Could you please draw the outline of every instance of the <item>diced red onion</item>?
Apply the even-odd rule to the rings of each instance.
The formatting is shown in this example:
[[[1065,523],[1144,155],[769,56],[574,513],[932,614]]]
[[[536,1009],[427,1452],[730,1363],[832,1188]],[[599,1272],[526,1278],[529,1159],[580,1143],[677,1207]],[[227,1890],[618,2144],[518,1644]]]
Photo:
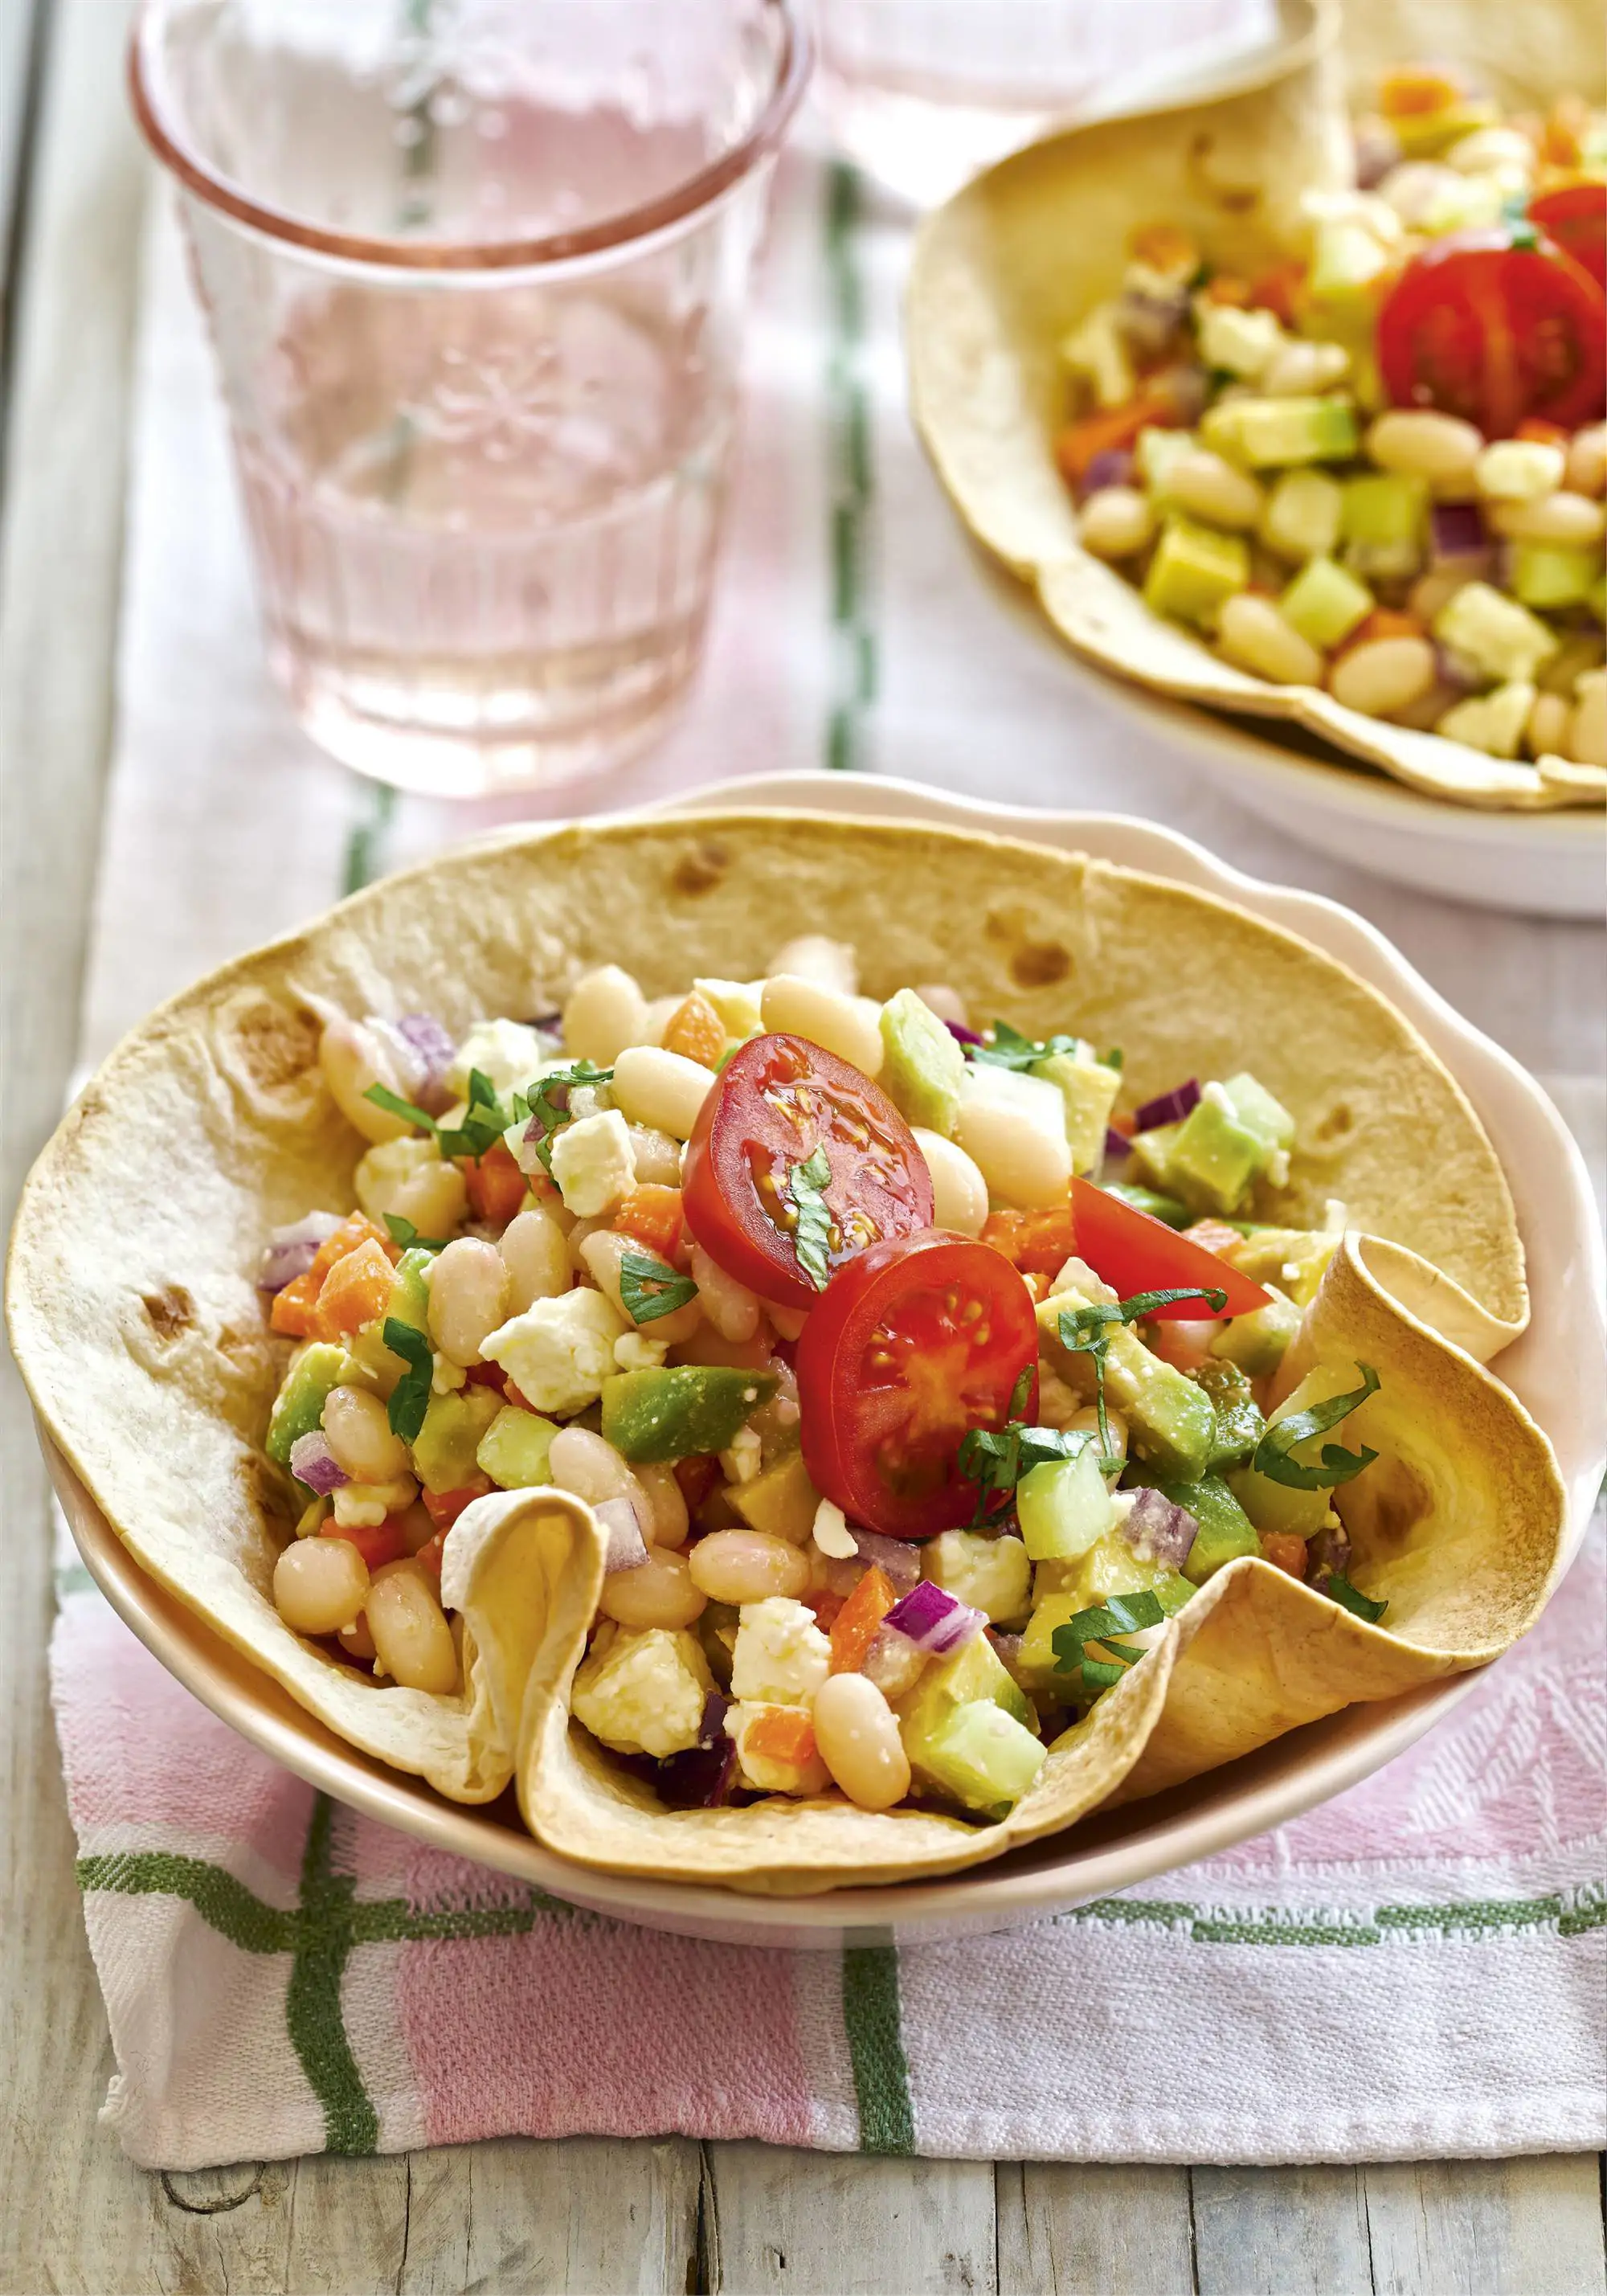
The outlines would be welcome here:
[[[1145,392],[1162,400],[1169,410],[1177,427],[1191,428],[1198,422],[1205,408],[1209,389],[1207,375],[1202,368],[1191,365],[1177,365],[1145,378]]]
[[[627,1498],[614,1498],[597,1503],[592,1509],[604,1532],[606,1542],[604,1568],[606,1573],[643,1568],[649,1561],[648,1549],[632,1503]]]
[[[325,1435],[320,1431],[313,1431],[297,1439],[291,1447],[289,1461],[291,1475],[318,1496],[325,1496],[350,1482],[351,1477],[335,1461]]]
[[[1308,1545],[1307,1578],[1309,1584],[1322,1587],[1332,1575],[1349,1576],[1353,1556],[1351,1543],[1345,1527],[1341,1523],[1319,1529]]]
[[[1190,1078],[1179,1086],[1141,1105],[1136,1113],[1136,1129],[1144,1131],[1183,1120],[1198,1103],[1201,1096],[1201,1086],[1197,1078]]]
[[[981,1033],[950,1020],[945,1020],[944,1024],[951,1036],[963,1046],[980,1045],[985,1041]]]
[[[1130,1137],[1108,1126],[1105,1137],[1104,1153],[1107,1158],[1118,1160],[1125,1160],[1131,1152],[1131,1142]]]
[[[1436,503],[1431,508],[1431,550],[1435,562],[1484,557],[1489,550],[1490,540],[1479,504],[1468,502]]]
[[[1147,1486],[1139,1491],[1135,1504],[1119,1526],[1124,1536],[1138,1559],[1160,1564],[1168,1569],[1181,1570],[1200,1529],[1193,1514]]]
[[[987,1631],[987,1638],[1013,1679],[1019,1680],[1024,1636],[1020,1633],[1004,1633],[990,1627]]]
[[[1092,457],[1076,488],[1077,499],[1080,503],[1095,493],[1111,487],[1126,487],[1132,483],[1136,465],[1133,455],[1126,449],[1108,447]]]
[[[862,1669],[867,1677],[891,1702],[910,1689],[927,1663],[928,1653],[900,1632],[889,1627],[885,1620],[873,1638],[865,1658]]]
[[[453,1095],[445,1082],[446,1072],[454,1060],[455,1048],[451,1037],[435,1015],[422,1013],[405,1014],[394,1025],[395,1033],[407,1046],[416,1062],[413,1097],[428,1113],[438,1114],[451,1103]]]
[[[309,1268],[320,1245],[342,1224],[338,1215],[315,1211],[296,1223],[272,1230],[261,1260],[257,1281],[258,1289],[275,1294]]]
[[[1438,682],[1462,694],[1477,690],[1489,683],[1485,673],[1468,659],[1439,641],[1435,641]]]
[[[736,1783],[737,1747],[725,1729],[729,1702],[717,1691],[709,1693],[695,1746],[659,1761],[653,1782],[662,1800],[672,1808],[717,1807],[728,1800]]]
[[[1394,130],[1382,118],[1373,117],[1361,119],[1356,128],[1354,151],[1356,180],[1358,189],[1371,190],[1400,162],[1402,154],[1399,140]]]
[[[945,1655],[975,1636],[987,1624],[985,1614],[965,1603],[934,1581],[922,1580],[895,1603],[882,1622],[887,1628],[903,1634],[914,1645],[932,1656]]]
[[[851,1526],[849,1527],[861,1559],[867,1564],[881,1568],[897,1592],[905,1595],[920,1581],[921,1569],[919,1555],[912,1544]]]
[[[1151,365],[1163,357],[1173,345],[1189,310],[1187,286],[1181,285],[1168,294],[1135,288],[1126,289],[1116,301],[1114,323],[1127,347],[1142,361]]]

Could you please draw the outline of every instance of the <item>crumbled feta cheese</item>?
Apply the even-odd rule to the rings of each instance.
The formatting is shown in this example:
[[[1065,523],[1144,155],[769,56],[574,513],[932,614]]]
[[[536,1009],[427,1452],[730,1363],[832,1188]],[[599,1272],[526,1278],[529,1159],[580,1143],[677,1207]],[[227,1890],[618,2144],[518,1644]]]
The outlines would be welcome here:
[[[922,1556],[923,1575],[968,1604],[983,1611],[991,1624],[1011,1625],[1025,1620],[1031,1603],[1031,1567],[1023,1540],[1013,1536],[988,1537],[962,1530],[949,1530],[925,1543]]]
[[[614,1358],[617,1366],[622,1373],[662,1368],[668,1354],[668,1343],[652,1339],[638,1332],[629,1330],[614,1344]]]
[[[405,1475],[390,1482],[373,1484],[353,1482],[339,1487],[333,1494],[334,1521],[342,1528],[378,1527],[394,1512],[401,1512],[413,1504],[419,1493],[414,1478]]]
[[[844,1511],[829,1499],[823,1497],[816,1512],[812,1531],[814,1545],[827,1557],[842,1560],[857,1558],[858,1551],[857,1545],[848,1527]]]
[[[1064,1262],[1054,1278],[1047,1296],[1053,1297],[1063,1291],[1075,1290],[1091,1303],[1113,1304],[1119,1297],[1115,1289],[1104,1281],[1080,1258],[1072,1256]]]
[[[762,1459],[761,1438],[751,1426],[744,1426],[739,1430],[729,1446],[718,1455],[721,1467],[727,1482],[740,1484],[754,1480],[760,1472]]]
[[[582,1218],[600,1218],[612,1210],[635,1181],[635,1149],[624,1117],[615,1109],[566,1124],[552,1137],[552,1176],[561,1192],[566,1210]]]
[[[1201,359],[1208,367],[1227,371],[1239,378],[1253,381],[1261,375],[1286,339],[1275,314],[1267,309],[1241,309],[1202,295],[1195,298],[1194,308]]]
[[[775,1596],[741,1607],[732,1675],[732,1691],[734,1698],[786,1704],[808,1704],[830,1672],[831,1644],[816,1625],[814,1611],[791,1598]]]
[[[831,1783],[829,1774],[817,1751],[812,1751],[807,1761],[798,1764],[752,1752],[749,1742],[754,1724],[781,1702],[745,1702],[738,1701],[728,1708],[725,1720],[726,1734],[736,1742],[739,1784],[755,1791],[804,1795],[824,1792]]]
[[[598,1740],[620,1752],[644,1752],[660,1759],[695,1744],[712,1679],[701,1648],[691,1632],[660,1629],[621,1629],[611,1636],[600,1635],[575,1675],[570,1710]]]
[[[529,1402],[539,1412],[571,1416],[599,1398],[603,1381],[616,1370],[615,1344],[631,1328],[602,1292],[578,1287],[557,1297],[537,1300],[528,1310],[498,1327],[482,1343],[481,1355],[508,1373]]]
[[[1114,304],[1107,303],[1098,306],[1059,343],[1059,358],[1072,373],[1087,379],[1099,406],[1111,409],[1124,405],[1134,397],[1137,386],[1134,369],[1116,323]]]
[[[515,1091],[523,1091],[544,1064],[551,1062],[539,1033],[526,1024],[503,1018],[475,1022],[461,1043],[445,1077],[447,1087],[461,1098],[466,1098],[471,1070],[478,1070],[487,1078],[499,1095],[505,1099]]]

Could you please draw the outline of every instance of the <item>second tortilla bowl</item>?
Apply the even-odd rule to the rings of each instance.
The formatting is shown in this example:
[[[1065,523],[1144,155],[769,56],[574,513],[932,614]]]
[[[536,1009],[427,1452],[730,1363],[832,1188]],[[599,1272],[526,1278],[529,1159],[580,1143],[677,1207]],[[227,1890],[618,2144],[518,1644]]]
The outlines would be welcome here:
[[[1533,1621],[1561,1566],[1567,1508],[1546,1439],[1481,1364],[1521,1331],[1529,1313],[1521,1251],[1504,1178],[1471,1108],[1417,1033],[1341,964],[1228,905],[1119,868],[993,839],[840,820],[732,816],[531,836],[438,863],[358,897],[306,933],[224,970],[156,1015],[103,1068],[39,1164],[19,1223],[11,1293],[17,1353],[45,1423],[142,1567],[340,1734],[462,1801],[485,1801],[513,1777],[531,1831],[574,1863],[786,1896],[956,1871],[1072,1824],[1081,1813],[1193,1776],[1354,1700],[1387,1698],[1485,1660]],[[670,993],[704,965],[761,972],[779,933],[823,925],[858,943],[872,992],[935,976],[1037,1035],[1075,1013],[1102,1037],[1125,1037],[1135,1096],[1158,1088],[1207,1043],[1213,1066],[1257,1060],[1298,1118],[1297,1153],[1274,1212],[1293,1221],[1341,1189],[1357,1222],[1312,1300],[1297,1345],[1311,1361],[1361,1357],[1382,1371],[1387,1389],[1353,1423],[1382,1461],[1347,1503],[1360,1578],[1393,1604],[1388,1627],[1368,1623],[1253,1556],[1220,1570],[1129,1678],[1052,1750],[1043,1780],[1004,1823],[980,1826],[929,1808],[876,1814],[825,1799],[676,1811],[612,1765],[568,1712],[603,1569],[594,1513],[562,1492],[502,1493],[465,1514],[442,1582],[469,1628],[465,1687],[450,1697],[378,1684],[283,1627],[267,1590],[290,1524],[262,1438],[286,1349],[267,1335],[251,1278],[266,1229],[314,1201],[344,1210],[361,1141],[342,1128],[321,1080],[316,1013],[432,1008],[455,1028],[509,1009],[545,1011],[592,963],[627,960],[647,988]],[[1281,1652],[1270,1681],[1250,1667],[1223,1707],[1222,1684],[1246,1647]],[[1434,1140],[1436,1179],[1414,1144]]]
[[[1216,265],[1252,278],[1300,252],[1304,197],[1349,191],[1356,180],[1345,86],[1346,64],[1357,80],[1416,38],[1431,52],[1441,22],[1494,91],[1514,102],[1535,102],[1537,59],[1587,96],[1603,81],[1595,12],[1571,0],[1552,0],[1522,56],[1513,51],[1492,6],[1345,12],[1348,54],[1341,55],[1339,12],[1286,0],[1285,17],[1305,27],[1256,83],[1204,101],[1059,132],[990,168],[924,221],[906,288],[906,340],[912,415],[940,480],[972,537],[1032,591],[1047,623],[1080,656],[1103,671],[1177,700],[1303,733],[1445,804],[1521,815],[1603,803],[1602,776],[1561,759],[1527,765],[1344,706],[1321,685],[1269,684],[1219,655],[1179,624],[1154,612],[1128,578],[1078,542],[1076,508],[1053,452],[1066,394],[1060,345],[1121,285],[1133,234],[1175,226]]]

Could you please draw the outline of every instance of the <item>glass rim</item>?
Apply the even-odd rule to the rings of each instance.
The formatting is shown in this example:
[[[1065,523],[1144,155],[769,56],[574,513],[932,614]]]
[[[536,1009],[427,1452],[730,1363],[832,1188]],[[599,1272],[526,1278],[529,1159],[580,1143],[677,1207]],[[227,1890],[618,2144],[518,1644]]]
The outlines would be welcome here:
[[[127,76],[135,120],[152,152],[191,193],[235,222],[298,250],[378,268],[407,272],[484,272],[565,264],[588,256],[606,255],[665,232],[709,207],[777,147],[805,90],[813,60],[812,44],[796,0],[762,0],[781,28],[782,45],[771,93],[745,135],[691,176],[655,199],[579,229],[525,239],[479,241],[380,238],[325,229],[254,197],[204,160],[159,106],[152,33],[162,13],[161,0],[143,0],[128,46]]]

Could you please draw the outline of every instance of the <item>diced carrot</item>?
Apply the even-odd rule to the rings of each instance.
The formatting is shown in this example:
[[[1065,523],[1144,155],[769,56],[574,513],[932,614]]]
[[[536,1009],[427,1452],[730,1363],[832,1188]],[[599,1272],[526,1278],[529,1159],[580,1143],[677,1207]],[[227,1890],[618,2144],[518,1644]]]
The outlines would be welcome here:
[[[407,1554],[406,1539],[398,1516],[389,1516],[381,1524],[370,1526],[340,1526],[331,1517],[321,1529],[320,1536],[342,1538],[357,1549],[371,1572]]]
[[[802,1768],[815,1758],[817,1746],[811,1716],[806,1710],[777,1705],[761,1709],[743,1735],[743,1750],[756,1756]]]
[[[471,1206],[478,1218],[499,1226],[506,1226],[518,1213],[529,1183],[504,1141],[495,1143],[481,1158],[462,1163]]]
[[[1581,165],[1585,138],[1589,132],[1590,111],[1581,96],[1565,94],[1555,101],[1542,129],[1538,151],[1540,160],[1562,168],[1576,169]]]
[[[1463,91],[1459,84],[1445,72],[1423,66],[1402,66],[1382,76],[1379,89],[1379,110],[1386,119],[1420,117],[1453,107],[1461,101]]]
[[[1518,439],[1530,442],[1556,445],[1567,448],[1572,435],[1563,427],[1539,417],[1527,416],[1519,423],[1515,435]]]
[[[1308,1562],[1307,1542],[1291,1532],[1272,1532],[1260,1535],[1262,1557],[1275,1567],[1302,1581],[1305,1578]]]
[[[1136,1115],[1130,1112],[1113,1112],[1109,1119],[1109,1128],[1125,1137],[1131,1138],[1137,1130]]]
[[[695,988],[688,994],[667,1022],[662,1041],[664,1048],[712,1069],[717,1066],[726,1048],[727,1031],[717,1012],[709,999]]]
[[[445,1536],[445,1530],[439,1530],[425,1544],[416,1550],[414,1559],[429,1571],[439,1589],[441,1570]]]
[[[1203,292],[1208,302],[1241,308],[1249,308],[1253,300],[1253,290],[1250,283],[1232,274],[1217,273],[1207,282]]]
[[[489,1477],[479,1476],[472,1484],[442,1493],[422,1492],[423,1505],[440,1532],[444,1533],[471,1502],[492,1488]]]
[[[272,1331],[289,1336],[304,1337],[310,1332],[323,1279],[309,1268],[283,1287],[274,1298],[269,1319]]]
[[[276,1294],[269,1320],[274,1332],[301,1338],[316,1331],[316,1308],[327,1277],[333,1266],[366,1242],[378,1244],[390,1263],[400,1258],[400,1248],[393,1243],[388,1234],[361,1212],[353,1211],[319,1247],[307,1271]]]
[[[693,1454],[684,1456],[674,1463],[673,1472],[690,1513],[695,1513],[723,1479],[717,1456],[711,1454]]]
[[[880,1566],[873,1566],[857,1584],[835,1619],[831,1630],[832,1674],[862,1670],[866,1653],[882,1621],[898,1599],[890,1580]]]
[[[1169,275],[1191,275],[1199,266],[1201,258],[1197,244],[1185,234],[1170,224],[1161,223],[1138,227],[1129,235],[1128,250],[1133,259],[1158,271]]]
[[[324,1281],[311,1324],[316,1337],[332,1341],[352,1333],[383,1316],[389,1300],[393,1274],[391,1262],[381,1246],[371,1238],[337,1261]]]
[[[816,1627],[823,1632],[830,1633],[844,1605],[845,1598],[828,1589],[811,1590],[804,1599],[806,1606],[814,1612]]]
[[[1252,284],[1250,300],[1252,307],[1270,309],[1284,326],[1292,329],[1297,325],[1299,308],[1307,276],[1307,266],[1300,260],[1290,260],[1261,275]]]
[[[680,1189],[656,1184],[644,1184],[632,1188],[624,1195],[614,1216],[613,1225],[647,1243],[667,1259],[672,1257],[680,1242],[683,1226],[683,1200]]]
[[[1119,408],[1096,411],[1073,421],[1061,431],[1054,447],[1058,466],[1066,483],[1075,486],[1085,475],[1096,455],[1109,450],[1127,448],[1144,427],[1181,428],[1180,414],[1171,398],[1152,393],[1136,398]]]
[[[503,1390],[505,1402],[511,1406],[529,1412],[537,1416],[536,1407],[522,1392],[510,1375],[505,1378]]]
[[[1226,1255],[1244,1241],[1239,1232],[1224,1222],[1209,1218],[1204,1218],[1194,1222],[1182,1232],[1185,1238],[1218,1255]]]
[[[980,1239],[1001,1251],[1024,1275],[1053,1275],[1077,1250],[1075,1226],[1070,1207],[1065,1210],[1029,1212],[1005,1211],[991,1214],[983,1225]]]

